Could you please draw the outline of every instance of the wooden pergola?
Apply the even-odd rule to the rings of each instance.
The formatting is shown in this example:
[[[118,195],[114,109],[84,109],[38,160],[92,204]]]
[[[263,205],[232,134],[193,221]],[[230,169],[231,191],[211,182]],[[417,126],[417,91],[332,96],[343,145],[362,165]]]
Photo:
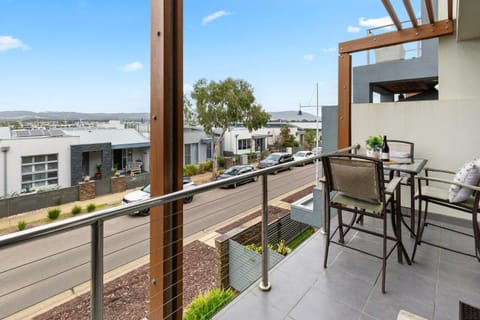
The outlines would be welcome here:
[[[452,0],[447,0],[447,5],[448,19],[437,21],[434,18],[432,0],[424,0],[429,22],[423,24],[419,24],[409,0],[402,0],[410,20],[411,27],[407,28],[403,28],[393,7],[390,0],[381,0],[392,21],[396,28],[394,31],[340,43],[338,50],[339,54],[338,95],[338,148],[343,148],[351,145],[351,133],[352,73],[352,61],[351,54],[357,52],[411,42],[429,39],[453,34],[454,30],[452,17],[453,13]]]

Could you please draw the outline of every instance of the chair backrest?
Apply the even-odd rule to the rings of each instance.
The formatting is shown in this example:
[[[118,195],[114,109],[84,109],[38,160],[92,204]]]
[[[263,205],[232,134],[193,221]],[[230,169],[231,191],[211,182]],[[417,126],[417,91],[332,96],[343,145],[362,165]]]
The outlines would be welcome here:
[[[358,155],[342,154],[335,154],[322,157],[322,161],[326,179],[327,187],[329,192],[335,191],[340,192],[350,197],[363,200],[379,203],[384,201],[384,188],[383,165],[380,160]]]
[[[395,158],[396,156],[401,157],[409,158],[412,163],[413,163],[414,159],[414,143],[408,141],[398,140],[387,140],[390,151],[390,157]]]

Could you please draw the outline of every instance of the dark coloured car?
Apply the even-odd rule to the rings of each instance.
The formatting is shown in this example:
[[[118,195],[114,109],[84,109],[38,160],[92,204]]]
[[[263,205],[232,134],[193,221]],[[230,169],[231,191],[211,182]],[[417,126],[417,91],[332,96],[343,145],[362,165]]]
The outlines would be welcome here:
[[[261,169],[274,166],[283,164],[294,160],[292,155],[288,153],[278,152],[274,153],[271,153],[268,157],[263,160],[260,161],[259,165],[259,169]],[[273,172],[275,175],[279,170]],[[291,170],[291,167],[287,168]],[[281,170],[285,170],[287,169],[283,169]]]
[[[136,191],[131,192],[125,195],[122,202],[124,204],[141,201],[142,200],[146,200],[150,198],[150,183],[141,189]],[[195,185],[192,181],[190,177],[184,175],[183,180],[183,189],[185,190],[190,189],[195,187]],[[130,215],[138,215],[145,216],[149,214],[149,210],[148,208],[141,211],[136,211],[131,213]],[[193,195],[190,196],[185,198],[184,197],[183,202],[186,203],[190,203],[193,199]]]
[[[239,166],[234,166],[224,171],[224,173],[218,176],[217,176],[216,180],[221,180],[241,175],[250,172],[255,171],[254,167],[250,165],[237,165]],[[225,187],[231,187],[236,188],[236,186],[245,183],[258,181],[256,176],[254,177],[248,177],[240,180],[240,181],[224,186]]]

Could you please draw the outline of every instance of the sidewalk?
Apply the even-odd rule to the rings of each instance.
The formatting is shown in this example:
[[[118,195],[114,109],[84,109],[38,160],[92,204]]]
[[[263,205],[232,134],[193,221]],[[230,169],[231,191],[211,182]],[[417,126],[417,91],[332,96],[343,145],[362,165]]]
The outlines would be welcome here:
[[[137,188],[123,191],[118,193],[103,195],[87,201],[78,201],[67,203],[61,205],[44,208],[31,211],[15,215],[0,219],[0,234],[5,234],[7,230],[11,232],[16,230],[18,222],[23,221],[27,222],[27,228],[32,227],[32,225],[43,224],[41,221],[47,219],[48,222],[48,211],[55,208],[59,208],[61,211],[61,216],[65,214],[69,217],[71,217],[71,211],[74,206],[81,206],[83,210],[90,204],[95,204],[97,207],[102,205],[109,206],[120,204],[122,199],[125,194],[137,189]]]

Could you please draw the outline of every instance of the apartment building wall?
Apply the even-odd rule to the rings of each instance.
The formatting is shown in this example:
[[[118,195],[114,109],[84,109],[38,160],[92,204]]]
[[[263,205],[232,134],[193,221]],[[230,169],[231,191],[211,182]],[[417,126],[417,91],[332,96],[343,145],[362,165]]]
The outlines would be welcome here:
[[[0,148],[4,147],[8,147],[8,151],[4,153],[0,154],[0,168],[1,172],[0,177],[0,196],[8,195],[14,192],[20,192],[22,189],[22,157],[39,155],[58,154],[58,186],[70,186],[70,145],[78,142],[78,137],[35,137],[37,138],[22,139],[0,140]],[[6,170],[7,174],[4,176],[5,162],[6,156]]]

